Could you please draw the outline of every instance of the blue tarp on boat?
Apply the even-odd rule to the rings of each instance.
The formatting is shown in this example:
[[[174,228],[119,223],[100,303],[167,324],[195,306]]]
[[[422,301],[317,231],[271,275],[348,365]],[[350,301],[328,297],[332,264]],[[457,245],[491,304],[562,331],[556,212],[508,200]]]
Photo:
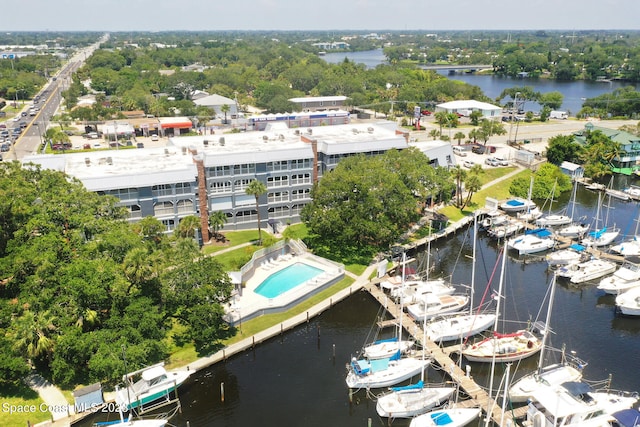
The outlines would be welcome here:
[[[576,251],[578,251],[580,252],[585,250],[585,247],[581,245],[577,244],[574,244],[570,245],[570,248]]]
[[[606,227],[600,230],[589,232],[590,237],[599,238],[606,232],[607,228]]]
[[[627,409],[619,411],[611,415],[623,426],[626,427],[635,427],[640,426],[640,413],[637,409],[631,408],[632,409]]]
[[[449,424],[453,421],[448,413],[444,412],[436,412],[431,414],[431,417],[435,425],[445,425]]]
[[[513,206],[523,206],[524,204],[524,202],[519,200],[517,200],[511,199],[513,200],[508,200],[506,203],[506,205]]]
[[[525,235],[526,234],[532,235],[530,234],[536,235],[540,237],[547,237],[553,234],[548,229],[544,228],[539,228],[537,229],[529,230],[525,231]]]
[[[418,382],[419,383],[403,386],[395,387],[391,387],[392,392],[393,391],[399,391],[408,390],[421,389],[425,386],[422,380]]]

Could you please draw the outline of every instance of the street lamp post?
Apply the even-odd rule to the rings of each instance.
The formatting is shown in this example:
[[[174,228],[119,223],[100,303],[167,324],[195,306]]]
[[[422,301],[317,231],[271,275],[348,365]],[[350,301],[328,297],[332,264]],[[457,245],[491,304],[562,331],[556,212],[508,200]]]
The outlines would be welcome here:
[[[43,153],[45,149],[43,142],[43,139],[41,131],[39,124],[40,123],[34,122],[34,126],[37,128],[40,142],[40,144],[42,147]]]

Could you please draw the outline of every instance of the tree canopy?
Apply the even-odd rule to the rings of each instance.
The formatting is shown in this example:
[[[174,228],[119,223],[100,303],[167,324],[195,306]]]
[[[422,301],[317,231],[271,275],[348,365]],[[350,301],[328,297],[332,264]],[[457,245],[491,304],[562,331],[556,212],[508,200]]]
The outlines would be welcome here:
[[[418,150],[413,148],[401,151],[392,150],[382,155],[373,157],[357,155],[342,160],[335,169],[325,174],[322,179],[312,190],[313,201],[303,208],[301,215],[312,236],[311,243],[314,248],[332,258],[340,255],[343,259],[357,256],[370,257],[373,252],[388,249],[411,224],[419,219],[422,208],[428,197],[441,195],[444,188],[451,189],[442,177],[429,163],[428,158]]]
[[[87,191],[80,182],[57,172],[5,162],[0,165],[0,334],[7,343],[0,348],[0,368],[4,381],[15,381],[29,362],[58,383],[67,386],[98,381],[108,383],[117,380],[124,372],[121,348],[126,347],[128,366],[132,370],[163,360],[171,349],[170,331],[176,341],[194,343],[197,351],[204,355],[209,352],[232,331],[223,320],[222,304],[230,298],[232,284],[215,258],[201,258],[193,236],[193,222],[188,217],[182,232],[171,238],[163,234],[164,227],[152,216],[136,224],[127,224],[125,211],[117,206],[117,199]],[[180,324],[177,333],[172,329]]]

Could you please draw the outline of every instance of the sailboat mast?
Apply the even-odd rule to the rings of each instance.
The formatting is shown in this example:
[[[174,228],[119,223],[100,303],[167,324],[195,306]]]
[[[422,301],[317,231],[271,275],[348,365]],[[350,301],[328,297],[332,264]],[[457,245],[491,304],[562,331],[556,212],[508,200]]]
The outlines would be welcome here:
[[[502,250],[502,257],[501,272],[497,296],[498,300],[496,306],[496,316],[493,329],[494,335],[492,338],[494,344],[493,348],[491,368],[489,389],[488,390],[489,398],[491,398],[493,388],[494,376],[495,372],[496,352],[497,350],[495,346],[496,344],[496,338],[495,334],[497,330],[500,314],[500,310],[502,295],[502,290],[504,281],[506,261],[506,241]]]
[[[399,317],[398,338],[398,350],[401,351],[402,341],[402,327],[404,300],[405,286],[406,256],[406,251],[403,251],[401,269],[402,267],[401,276],[401,284],[402,290],[400,298],[400,313]]]
[[[549,304],[545,321],[545,327],[543,332],[542,343],[539,359],[538,366],[538,373],[541,373],[544,359],[545,350],[549,333],[549,324],[554,300],[556,284],[556,274],[554,273],[551,286],[549,300]]]
[[[470,295],[469,314],[473,316],[474,293],[475,277],[476,257],[477,235],[478,234],[477,223],[478,213],[474,211],[474,222],[473,237],[472,260],[472,265],[471,284]]]

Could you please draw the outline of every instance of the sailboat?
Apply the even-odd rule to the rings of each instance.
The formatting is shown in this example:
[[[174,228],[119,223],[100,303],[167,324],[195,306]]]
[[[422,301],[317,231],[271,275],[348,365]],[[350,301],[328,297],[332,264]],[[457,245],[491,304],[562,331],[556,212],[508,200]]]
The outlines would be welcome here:
[[[521,378],[512,385],[509,389],[509,398],[512,403],[521,402],[525,402],[541,387],[546,387],[549,385],[558,385],[568,381],[579,381],[582,377],[582,369],[586,364],[580,360],[577,364],[565,363],[563,351],[563,363],[550,365],[545,367],[543,366],[548,337],[548,333],[543,334],[541,351],[539,356],[538,367],[536,371]],[[549,305],[545,324],[549,326],[551,311],[553,306],[556,284],[556,278],[554,274],[551,286],[549,297]]]
[[[503,252],[502,268],[498,293],[498,301],[496,311],[496,318],[492,335],[477,343],[469,345],[462,349],[461,353],[468,360],[474,362],[507,362],[520,360],[531,356],[540,351],[542,344],[541,340],[531,331],[527,329],[519,330],[513,333],[502,334],[497,332],[498,321],[500,313],[500,304],[505,273],[506,248]],[[538,330],[543,331],[544,325],[540,325],[536,323],[535,326]]]
[[[416,384],[399,387],[393,387],[390,392],[378,397],[376,405],[376,411],[381,417],[398,418],[409,418],[423,413],[449,399],[456,389],[453,387],[424,387],[424,370],[423,368],[420,381]],[[426,349],[424,346],[426,342],[426,319],[423,323],[423,350],[422,356],[425,360]]]
[[[627,258],[622,265],[615,271],[613,275],[605,278],[600,281],[598,288],[606,293],[616,295],[625,292],[630,289],[640,286],[640,260],[637,256],[632,259]]]
[[[601,195],[599,192],[598,197],[598,206],[595,220],[596,230],[588,233],[588,234],[581,242],[582,245],[589,247],[599,247],[611,244],[619,234],[620,230],[614,226],[615,227],[607,228],[608,216],[611,199],[611,195],[609,195],[609,203],[607,206],[607,213],[605,217],[603,228],[598,229],[601,206]]]
[[[540,228],[536,229],[525,231],[524,235],[513,237],[507,241],[507,248],[518,251],[519,255],[531,254],[544,251],[553,248],[556,244],[556,242],[551,231],[545,228]]]
[[[549,213],[536,220],[535,223],[538,227],[545,227],[565,225],[572,222],[572,218],[567,215],[562,213],[552,214],[551,210],[554,201],[555,191],[557,184],[557,179],[552,188],[550,196],[548,200],[549,202]]]
[[[569,224],[556,231],[559,236],[571,238],[582,238],[589,229],[589,225],[581,222],[575,222],[574,220],[576,199],[577,193],[577,180],[574,180],[574,184],[571,197],[569,202],[570,216],[571,220]]]
[[[346,383],[349,388],[357,389],[362,388],[380,388],[393,386],[401,382],[409,379],[418,374],[427,367],[430,362],[429,359],[410,357],[402,357],[401,347],[402,339],[402,328],[403,312],[401,307],[399,319],[398,335],[396,351],[392,356],[376,359],[368,359],[366,358],[358,359],[354,357],[348,365],[348,372],[346,378]],[[403,265],[407,255],[403,254]],[[403,270],[403,280],[404,278],[404,268]]]
[[[633,237],[611,247],[610,250],[621,255],[626,256],[636,256],[640,255],[640,237],[638,228],[640,225],[640,218],[636,218],[636,225]]]
[[[472,304],[470,304],[469,314],[460,313],[451,315],[443,316],[432,321],[427,325],[425,329],[427,336],[430,340],[438,343],[451,340],[463,339],[481,332],[489,328],[495,321],[496,317],[495,313],[484,313],[474,312]],[[477,222],[477,215],[474,215],[474,234],[472,260],[473,260],[470,293],[470,300],[473,301],[475,282],[476,252],[478,231]]]
[[[480,415],[480,408],[448,408],[435,411],[415,417],[410,423],[410,427],[434,427],[438,426],[457,427],[465,426]]]

